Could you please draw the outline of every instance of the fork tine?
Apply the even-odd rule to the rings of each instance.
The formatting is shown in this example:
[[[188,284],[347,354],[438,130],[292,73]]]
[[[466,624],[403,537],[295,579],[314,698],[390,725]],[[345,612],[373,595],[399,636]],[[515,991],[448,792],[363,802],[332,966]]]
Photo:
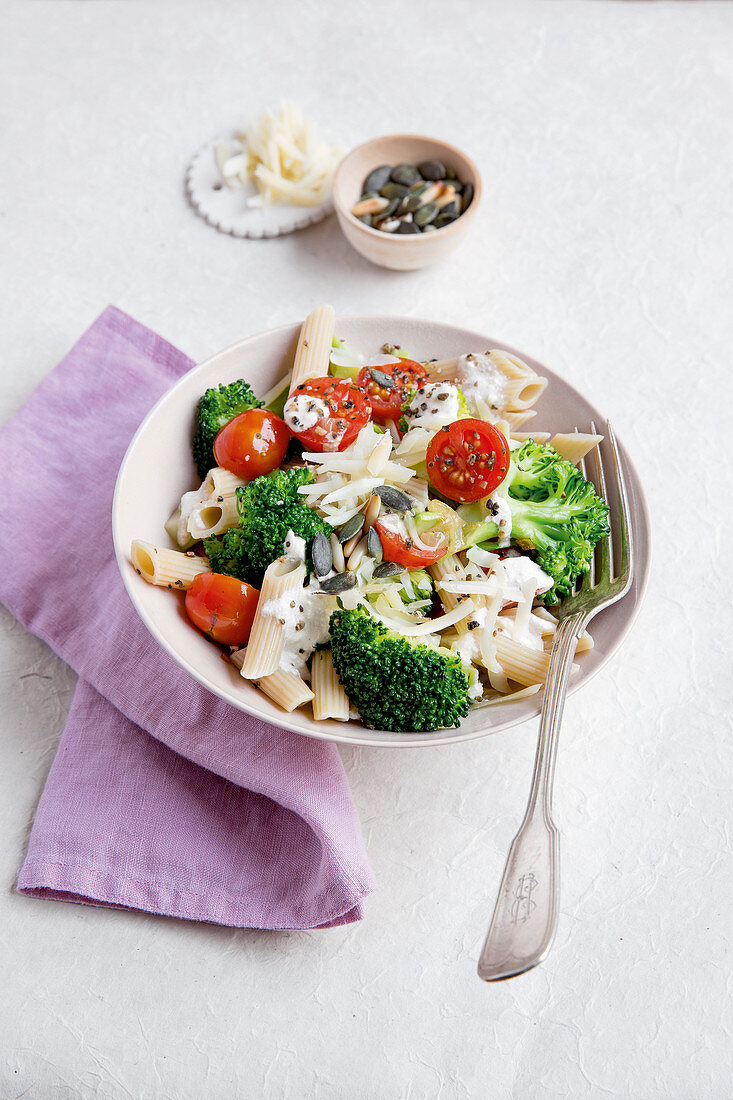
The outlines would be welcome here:
[[[600,572],[602,580],[610,580],[613,573],[613,548],[611,536],[606,536],[599,541]],[[600,444],[594,448],[597,481],[596,485],[599,495],[608,503],[608,493]],[[591,421],[591,432],[595,435],[599,434],[594,421]]]
[[[634,553],[628,496],[623,475],[617,442],[610,421],[607,421],[607,431],[611,448],[616,478],[616,485],[618,494],[620,527],[619,535],[621,551],[619,566],[618,579],[624,581],[624,592],[630,586],[633,575]]]
[[[596,580],[596,560],[594,554],[591,559],[589,570],[580,576],[580,584],[577,579],[574,586],[574,595],[583,592],[587,592],[594,587]],[[585,457],[582,457],[579,463],[580,470],[584,478],[588,479]],[[578,434],[578,426],[574,425],[574,431]]]

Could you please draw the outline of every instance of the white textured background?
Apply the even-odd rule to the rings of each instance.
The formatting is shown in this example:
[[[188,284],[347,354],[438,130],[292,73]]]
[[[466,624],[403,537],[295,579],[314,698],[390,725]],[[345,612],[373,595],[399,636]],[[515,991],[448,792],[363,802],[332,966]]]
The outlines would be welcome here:
[[[613,418],[648,487],[655,528],[654,571],[646,605],[624,649],[567,709],[557,774],[556,813],[562,833],[562,901],[557,944],[544,966],[511,982],[486,987],[474,973],[508,844],[524,808],[534,746],[534,724],[450,749],[350,750],[343,754],[379,884],[360,926],[324,932],[267,935],[21,898],[11,888],[74,686],[70,671],[0,610],[0,1097],[269,1098],[662,1097],[721,1100],[732,1096],[730,804],[731,664],[731,236],[733,5],[713,2],[441,2],[95,3],[35,1],[1,8],[0,415],[9,416],[108,302],[114,302],[199,359],[253,331],[298,319],[324,299],[341,311],[423,315],[484,330],[558,368]],[[445,266],[405,276],[373,268],[349,250],[333,220],[286,240],[248,243],[216,234],[186,207],[181,179],[192,150],[286,94],[350,146],[377,133],[405,130],[437,134],[465,147],[483,170],[486,197],[474,233]]]

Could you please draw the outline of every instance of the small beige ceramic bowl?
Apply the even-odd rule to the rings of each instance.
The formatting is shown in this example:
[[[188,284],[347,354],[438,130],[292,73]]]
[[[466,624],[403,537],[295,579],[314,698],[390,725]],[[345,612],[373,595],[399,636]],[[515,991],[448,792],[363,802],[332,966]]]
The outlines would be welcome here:
[[[374,139],[355,148],[342,161],[336,173],[333,190],[334,204],[340,226],[347,240],[365,258],[377,265],[396,270],[415,270],[429,265],[446,256],[465,236],[476,214],[482,194],[481,178],[473,161],[457,148],[439,140],[416,135],[398,134]],[[450,224],[434,232],[409,235],[386,233],[367,226],[352,214],[352,209],[361,196],[364,182],[369,173],[378,166],[405,164],[415,165],[430,159],[437,159],[453,170],[460,182],[473,184],[475,194],[467,211]]]

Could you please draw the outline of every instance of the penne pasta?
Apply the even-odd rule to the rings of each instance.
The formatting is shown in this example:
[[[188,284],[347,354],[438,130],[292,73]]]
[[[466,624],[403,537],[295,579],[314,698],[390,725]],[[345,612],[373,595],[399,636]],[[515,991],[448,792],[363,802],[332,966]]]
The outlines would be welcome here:
[[[559,432],[548,441],[564,458],[576,465],[603,440],[603,436],[576,432],[564,434]]]
[[[255,685],[286,712],[291,712],[314,698],[314,693],[296,672],[279,669],[271,674],[258,679]]]
[[[529,408],[536,402],[547,387],[547,379],[534,375],[530,377],[511,378],[507,381],[505,389],[504,408],[506,412],[512,412],[521,411]]]
[[[197,505],[192,509],[187,522],[187,529],[193,541],[199,541],[212,535],[221,534],[239,522],[239,515],[235,496],[230,495],[225,497],[212,498]]]
[[[282,624],[276,617],[265,613],[266,604],[289,592],[302,590],[305,577],[305,564],[282,556],[271,564],[265,572],[241,674],[248,679],[260,679],[275,672],[278,668],[284,645]]]
[[[324,376],[328,374],[335,323],[335,313],[331,305],[323,305],[314,310],[306,319],[301,329],[295,355],[290,384],[290,394],[300,384],[310,378]]]
[[[210,573],[211,569],[208,558],[188,552],[159,547],[151,543],[140,540],[134,540],[131,547],[131,561],[135,571],[149,583],[157,586],[183,590],[188,589],[196,576],[202,573]]]
[[[350,709],[349,701],[334,668],[331,651],[326,649],[318,651],[314,654],[311,667],[311,685],[314,696],[313,701],[313,712],[315,720],[323,720],[329,718],[341,721],[348,721]]]

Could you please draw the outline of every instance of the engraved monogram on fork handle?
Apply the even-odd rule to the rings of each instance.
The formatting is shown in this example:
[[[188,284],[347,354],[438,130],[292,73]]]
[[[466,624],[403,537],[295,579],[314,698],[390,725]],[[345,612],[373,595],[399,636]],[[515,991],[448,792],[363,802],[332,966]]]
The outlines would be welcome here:
[[[586,616],[578,612],[561,621],[555,634],[548,676],[548,690],[543,705],[530,797],[522,824],[510,848],[490,927],[479,959],[478,972],[482,980],[491,981],[517,975],[537,964],[549,951],[556,930],[558,910],[559,834],[551,818],[551,797],[557,739],[576,642],[585,625]]]

